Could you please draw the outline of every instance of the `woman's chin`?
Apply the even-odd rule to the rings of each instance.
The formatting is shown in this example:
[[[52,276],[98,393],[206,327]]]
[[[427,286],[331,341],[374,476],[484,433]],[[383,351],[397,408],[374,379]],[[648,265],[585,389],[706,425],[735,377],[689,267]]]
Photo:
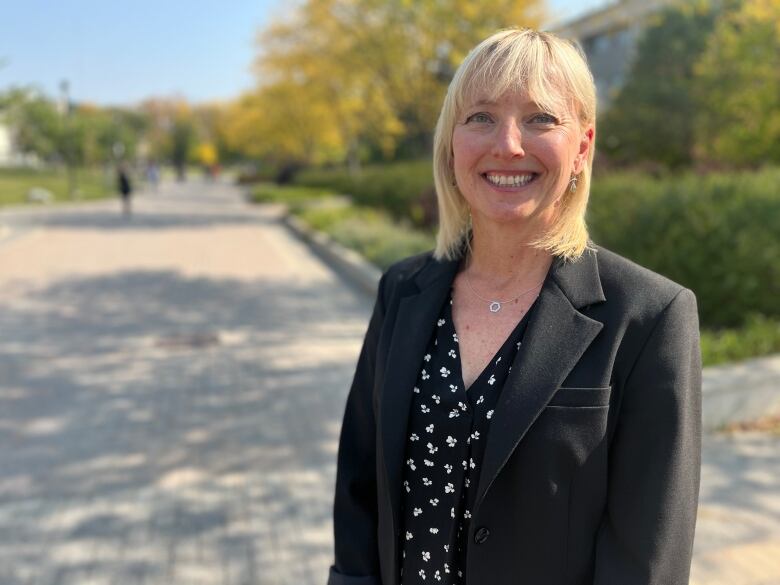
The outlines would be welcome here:
[[[506,225],[530,226],[537,223],[539,216],[538,205],[522,204],[520,205],[498,205],[476,212],[481,222],[487,225],[505,226]],[[472,216],[476,215],[473,210]]]

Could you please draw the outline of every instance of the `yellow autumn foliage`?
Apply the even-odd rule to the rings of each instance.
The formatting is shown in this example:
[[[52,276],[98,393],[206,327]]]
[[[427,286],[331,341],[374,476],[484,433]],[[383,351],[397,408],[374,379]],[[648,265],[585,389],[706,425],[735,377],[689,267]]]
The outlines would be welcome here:
[[[496,30],[510,26],[538,26],[543,16],[541,0],[304,0],[290,17],[268,27],[258,35],[258,55],[255,66],[258,88],[230,105],[225,115],[224,136],[227,144],[249,156],[311,164],[333,161],[356,161],[370,153],[391,157],[400,143],[422,143],[429,140],[447,84],[456,67],[473,45]]]

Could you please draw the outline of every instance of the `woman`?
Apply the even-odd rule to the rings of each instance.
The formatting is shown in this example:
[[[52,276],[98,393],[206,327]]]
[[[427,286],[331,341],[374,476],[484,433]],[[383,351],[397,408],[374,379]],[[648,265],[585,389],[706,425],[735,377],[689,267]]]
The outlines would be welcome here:
[[[522,29],[498,32],[475,48],[457,71],[444,102],[434,140],[434,170],[441,222],[435,252],[405,260],[390,268],[383,277],[347,403],[340,443],[334,515],[335,559],[329,585],[450,583],[558,585],[687,585],[700,479],[700,357],[695,296],[688,290],[589,242],[584,220],[594,151],[595,89],[585,61],[574,46],[549,34]]]

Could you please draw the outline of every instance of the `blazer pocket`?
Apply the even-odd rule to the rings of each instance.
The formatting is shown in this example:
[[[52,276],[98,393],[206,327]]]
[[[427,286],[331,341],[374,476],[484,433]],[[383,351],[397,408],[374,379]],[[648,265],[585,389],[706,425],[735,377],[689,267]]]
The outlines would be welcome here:
[[[589,407],[605,407],[609,406],[611,390],[611,386],[606,387],[589,388],[577,387],[559,387],[548,404],[548,407],[562,407],[566,408]]]

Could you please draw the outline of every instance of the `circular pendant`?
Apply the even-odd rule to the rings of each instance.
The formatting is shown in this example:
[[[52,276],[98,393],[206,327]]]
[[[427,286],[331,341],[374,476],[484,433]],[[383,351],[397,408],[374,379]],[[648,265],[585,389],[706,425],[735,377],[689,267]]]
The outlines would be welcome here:
[[[501,303],[497,301],[494,301],[490,303],[489,308],[490,312],[495,313],[499,312],[501,308]]]

